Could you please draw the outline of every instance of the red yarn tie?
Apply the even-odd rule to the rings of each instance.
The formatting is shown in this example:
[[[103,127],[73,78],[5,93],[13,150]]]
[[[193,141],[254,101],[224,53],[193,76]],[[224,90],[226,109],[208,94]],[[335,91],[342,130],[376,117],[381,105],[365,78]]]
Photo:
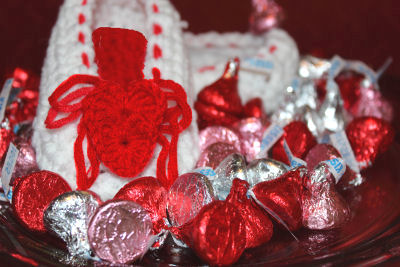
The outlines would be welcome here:
[[[123,29],[99,28],[93,32],[92,38],[96,56],[95,60],[98,66],[99,77],[88,75],[73,75],[59,85],[49,98],[50,108],[45,122],[47,129],[59,128],[75,120],[81,116],[77,129],[78,135],[74,145],[74,155],[77,174],[77,186],[79,190],[85,190],[91,187],[99,173],[100,161],[111,171],[122,177],[134,177],[143,171],[152,157],[156,144],[160,144],[162,148],[157,161],[157,177],[166,188],[170,187],[178,175],[177,158],[177,146],[179,134],[190,125],[192,118],[185,91],[180,85],[170,80],[162,80],[159,69],[153,68],[153,79],[144,79],[143,71],[147,41],[141,33],[135,31]],[[87,138],[87,157],[90,163],[89,169],[86,168],[83,143]],[[82,85],[81,88],[68,92],[76,85]],[[61,119],[56,117],[65,114]],[[173,101],[174,106],[170,106]],[[170,141],[166,136],[170,136]]]

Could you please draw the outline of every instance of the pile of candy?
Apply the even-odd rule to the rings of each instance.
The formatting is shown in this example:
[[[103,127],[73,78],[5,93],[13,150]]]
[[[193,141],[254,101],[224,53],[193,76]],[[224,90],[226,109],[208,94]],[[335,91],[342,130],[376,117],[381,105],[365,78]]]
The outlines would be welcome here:
[[[394,131],[390,125],[393,115],[392,107],[379,91],[378,80],[387,65],[386,63],[377,73],[361,62],[344,60],[336,56],[331,61],[307,56],[301,60],[297,76],[287,88],[285,100],[273,114],[265,114],[262,100],[256,97],[243,105],[238,90],[239,59],[230,59],[221,78],[199,92],[195,105],[200,133],[200,147],[202,152],[193,172],[179,175],[170,188],[165,188],[155,176],[138,178],[125,185],[111,200],[104,202],[94,193],[89,191],[72,191],[67,182],[56,173],[38,169],[35,158],[35,152],[31,145],[32,125],[38,101],[38,78],[24,70],[16,69],[12,79],[7,80],[0,95],[0,136],[1,180],[4,193],[3,200],[11,202],[14,214],[27,229],[37,233],[52,233],[64,241],[70,254],[74,257],[125,264],[139,260],[147,251],[161,248],[169,234],[177,245],[192,248],[201,259],[212,265],[228,265],[238,261],[245,249],[257,247],[269,241],[276,231],[289,231],[296,240],[296,231],[303,227],[313,230],[325,230],[339,228],[352,219],[352,211],[341,194],[366,182],[360,172],[373,164],[376,158],[387,150],[394,138]],[[282,18],[281,9],[275,2],[253,0],[254,13],[251,18],[253,33],[263,32],[277,25]]]
[[[393,140],[394,132],[390,124],[393,109],[380,94],[377,82],[379,75],[360,62],[345,61],[336,56],[331,61],[305,56],[300,65],[298,76],[287,89],[286,100],[274,114],[265,115],[261,100],[254,99],[243,106],[237,88],[239,59],[230,60],[222,77],[199,93],[195,106],[199,119],[201,155],[193,172],[180,175],[168,190],[155,177],[143,177],[134,180],[122,188],[113,199],[103,203],[98,196],[89,191],[73,191],[60,175],[44,170],[38,171],[34,151],[30,144],[31,126],[37,103],[37,78],[17,68],[13,80],[7,80],[0,96],[2,120],[1,128],[2,180],[5,200],[11,201],[14,213],[23,225],[34,232],[55,234],[65,242],[71,255],[116,263],[129,263],[139,259],[150,249],[160,249],[169,233],[178,245],[191,247],[201,259],[213,265],[228,265],[238,261],[244,250],[269,242],[274,232],[273,221],[278,222],[296,238],[296,231],[302,227],[321,230],[338,228],[351,219],[351,211],[341,193],[366,182],[359,172],[372,164],[378,155],[386,151]]]

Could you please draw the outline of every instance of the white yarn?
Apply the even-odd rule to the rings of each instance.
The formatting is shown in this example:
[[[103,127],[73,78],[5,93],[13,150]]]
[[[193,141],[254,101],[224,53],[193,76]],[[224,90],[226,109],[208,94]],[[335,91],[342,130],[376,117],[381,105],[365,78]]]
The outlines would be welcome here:
[[[148,47],[144,72],[147,78],[152,78],[151,71],[154,66],[161,70],[162,78],[175,80],[187,90],[189,106],[193,107],[193,102],[199,90],[204,86],[216,80],[221,75],[227,59],[236,56],[243,57],[252,56],[264,51],[270,45],[275,44],[278,48],[276,53],[267,58],[274,61],[275,68],[267,91],[254,85],[253,74],[240,72],[240,94],[245,101],[254,96],[261,96],[266,104],[266,108],[270,110],[277,105],[276,97],[289,82],[298,64],[298,54],[296,46],[291,38],[281,30],[272,31],[268,34],[260,37],[255,37],[249,34],[224,34],[210,33],[196,36],[188,33],[182,34],[182,23],[179,15],[168,0],[151,1],[147,0],[88,0],[86,5],[82,5],[82,0],[65,0],[59,12],[59,16],[52,32],[42,73],[39,101],[32,142],[37,154],[37,160],[40,168],[56,172],[63,176],[74,190],[76,186],[76,174],[73,147],[77,134],[76,128],[78,120],[59,129],[47,129],[44,124],[49,108],[48,98],[59,84],[73,74],[88,74],[97,75],[97,67],[94,61],[94,54],[91,38],[92,31],[99,27],[116,27],[133,29],[142,32],[148,40]],[[198,132],[196,124],[196,115],[193,111],[193,120],[190,127],[180,135],[178,146],[178,155],[179,173],[187,172],[193,168],[198,157]],[[109,172],[105,167],[101,165],[101,173],[94,184],[90,189],[95,192],[104,200],[111,199],[121,187],[132,179],[121,178]],[[160,150],[158,146],[150,163],[139,176],[156,176],[156,159]],[[161,47],[162,58],[154,59],[152,48],[155,43]],[[89,56],[90,69],[82,64],[81,55],[83,51]],[[162,35],[153,35],[153,22],[162,26]],[[201,73],[197,70],[206,65],[216,65],[214,70]],[[85,44],[78,42],[79,31],[85,35]],[[78,24],[79,13],[85,14],[85,23]],[[153,12],[153,4],[158,4],[158,13]],[[213,43],[215,48],[206,48],[206,43]],[[239,48],[229,48],[229,43],[235,43]]]

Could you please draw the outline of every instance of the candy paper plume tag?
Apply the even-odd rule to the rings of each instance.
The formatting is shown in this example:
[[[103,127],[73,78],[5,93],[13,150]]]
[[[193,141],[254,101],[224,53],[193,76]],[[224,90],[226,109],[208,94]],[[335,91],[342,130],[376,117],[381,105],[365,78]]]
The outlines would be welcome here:
[[[296,168],[302,166],[307,166],[307,163],[301,159],[294,156],[291,151],[286,141],[286,139],[284,139],[283,146],[285,152],[289,160],[289,161],[291,168]]]
[[[346,163],[354,172],[359,173],[360,171],[358,163],[355,157],[352,149],[350,144],[344,131],[340,131],[330,135],[330,139],[333,145],[339,152],[345,161]]]
[[[8,100],[12,87],[13,81],[12,77],[11,79],[7,79],[4,85],[0,94],[0,122],[3,121]]]
[[[6,155],[6,157],[3,168],[2,169],[1,178],[4,194],[7,200],[11,202],[12,196],[12,191],[10,187],[10,182],[13,171],[18,157],[19,151],[15,146],[13,143],[10,143],[8,151]]]
[[[98,66],[99,77],[88,75],[73,75],[59,85],[49,98],[50,108],[45,123],[47,128],[53,129],[62,127],[67,124],[80,118],[77,130],[78,134],[74,147],[74,155],[77,174],[77,189],[84,190],[90,188],[99,174],[100,161],[112,172],[122,177],[134,177],[142,172],[152,158],[157,142],[162,146],[157,163],[157,177],[167,189],[178,176],[177,161],[177,146],[179,134],[191,124],[191,110],[187,102],[185,90],[178,84],[170,80],[161,80],[159,70],[153,70],[154,79],[144,79],[143,71],[145,60],[147,40],[141,33],[132,30],[113,28],[98,28],[93,33],[92,38],[96,55],[95,60]],[[87,139],[87,154],[90,164],[90,169],[85,164],[85,158],[83,150],[83,141]],[[60,99],[64,94],[71,90],[76,85],[82,86]],[[66,117],[60,119],[56,117],[62,113],[68,113]],[[171,101],[177,104],[169,108]],[[170,141],[165,135],[171,135]],[[77,98],[81,100],[76,103]]]
[[[267,129],[264,133],[262,138],[261,145],[260,153],[258,154],[258,158],[267,157],[267,153],[271,148],[281,137],[284,133],[284,131],[282,127],[277,124],[273,123],[267,128]]]

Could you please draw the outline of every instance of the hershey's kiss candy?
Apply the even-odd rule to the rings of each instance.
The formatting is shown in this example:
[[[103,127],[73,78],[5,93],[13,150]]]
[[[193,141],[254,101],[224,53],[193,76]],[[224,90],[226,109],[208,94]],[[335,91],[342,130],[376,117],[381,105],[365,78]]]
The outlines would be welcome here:
[[[226,127],[220,126],[210,126],[202,130],[199,134],[199,140],[200,150],[203,151],[212,144],[220,142],[233,145],[237,150],[238,151],[240,151],[240,145],[239,136],[235,132],[230,129]]]
[[[260,34],[267,32],[273,28],[278,26],[283,18],[282,9],[274,0],[252,0],[253,9],[249,19],[251,33]]]
[[[346,134],[350,143],[357,161],[359,162],[361,169],[368,167],[374,162],[376,157],[387,150],[391,144],[394,138],[394,131],[391,125],[385,121],[381,119],[373,117],[361,117],[353,120],[346,128]]]
[[[228,61],[224,72],[221,78],[201,90],[198,95],[194,106],[198,115],[198,123],[199,129],[214,125],[230,126],[241,118],[243,112],[243,108],[238,91],[238,82],[239,60],[240,59],[236,58]]]
[[[28,140],[23,138],[17,137],[13,142],[13,143],[19,151],[15,166],[13,172],[11,176],[10,185],[12,185],[15,179],[19,177],[22,177],[29,174],[33,172],[39,171],[39,169],[36,160],[36,155],[34,149]],[[6,154],[5,154],[2,160],[2,165],[4,165]]]
[[[169,190],[167,201],[167,210],[170,221],[173,226],[180,226],[193,219],[199,212],[201,208],[213,201],[215,198],[211,185],[206,176],[199,173],[187,173],[178,177]]]
[[[326,163],[320,163],[306,180],[305,185],[306,188],[303,193],[302,200],[303,216],[302,220],[305,227],[317,230],[338,228],[349,220],[351,215],[349,206],[343,197],[336,191],[334,179]]]
[[[354,117],[373,116],[384,120],[390,122],[393,118],[393,108],[389,102],[384,96],[382,96],[381,92],[377,90],[372,86],[361,86],[361,95],[358,102],[356,103],[350,111]]]
[[[288,171],[289,167],[283,163],[272,159],[268,158],[266,159],[257,159],[251,162],[247,167],[247,180],[252,186],[260,182],[273,180],[279,177]]]
[[[53,199],[66,192],[71,191],[71,189],[67,182],[59,175],[49,171],[38,171],[30,174],[22,178],[16,179],[12,199],[12,204],[15,215],[27,229],[38,232],[46,232],[43,217],[44,212]]]
[[[237,122],[233,126],[236,131],[237,131],[240,138],[241,151],[248,161],[255,159],[257,155],[260,151],[262,137],[264,132],[269,125],[267,122],[263,122],[260,118],[256,118],[252,117],[253,118],[249,118],[243,119]]]
[[[232,203],[239,211],[244,221],[246,229],[246,248],[256,247],[262,244],[267,242],[271,239],[273,232],[273,225],[266,212],[251,199],[247,197],[247,192],[249,187],[249,183],[245,181],[235,178],[230,193],[225,201]]]
[[[215,171],[216,174],[215,177],[211,182],[215,191],[215,193],[218,199],[223,200],[227,197],[230,191],[232,185],[232,181],[236,178],[243,179],[241,180],[246,180],[247,175],[246,164],[245,158],[240,154],[231,154],[222,161]]]
[[[201,209],[201,210],[194,220],[187,224],[182,229],[182,233],[184,237],[184,241],[189,244],[191,248],[195,251],[198,256],[211,265],[224,266],[232,264],[238,260],[246,247],[246,232],[245,221],[240,212],[235,205],[229,202],[216,200],[212,202]]]
[[[261,182],[257,184],[251,189],[253,198],[264,207],[276,214],[287,226],[292,231],[299,229],[302,225],[302,208],[301,204],[302,186],[302,181],[305,167],[300,167],[287,172],[278,178],[270,181]]]
[[[210,167],[214,169],[228,156],[235,153],[240,153],[240,150],[237,150],[237,149],[234,145],[226,143],[219,142],[209,145],[205,150],[204,149],[200,155],[199,159],[196,164],[196,168],[203,167]]]
[[[317,144],[310,150],[305,158],[307,165],[308,170],[311,171],[321,162],[327,160],[335,158],[342,158],[341,154],[338,152],[336,148],[329,144]],[[350,167],[346,167],[346,171],[338,182],[337,186],[342,189],[347,189],[352,188],[362,182],[357,182],[358,180],[363,179],[360,175],[354,172]]]
[[[123,264],[132,262],[138,259],[146,253],[151,244],[152,235],[151,235],[153,227],[149,213],[141,206],[135,202],[124,200],[111,200],[106,202],[98,208],[96,212],[90,221],[88,229],[88,238],[91,247],[98,257],[109,262]]]
[[[68,251],[75,256],[90,256],[90,247],[87,236],[87,226],[91,217],[92,217],[99,205],[99,197],[94,197],[91,193],[84,191],[71,191],[63,194],[54,199],[47,208],[44,213],[44,222],[47,229],[54,233],[64,241],[67,245]]]
[[[285,139],[291,151],[295,157],[302,159],[306,156],[309,150],[317,143],[315,138],[304,123],[300,121],[293,121],[284,127],[284,134],[272,148],[272,157],[286,164],[290,164],[288,158],[283,147],[284,139]]]
[[[130,182],[120,189],[114,197],[114,199],[129,200],[135,202],[139,204],[149,213],[153,223],[154,233],[156,236],[161,230],[166,228],[164,221],[164,218],[166,218],[166,205],[167,193],[166,189],[162,186],[158,179],[151,177],[141,177]]]

